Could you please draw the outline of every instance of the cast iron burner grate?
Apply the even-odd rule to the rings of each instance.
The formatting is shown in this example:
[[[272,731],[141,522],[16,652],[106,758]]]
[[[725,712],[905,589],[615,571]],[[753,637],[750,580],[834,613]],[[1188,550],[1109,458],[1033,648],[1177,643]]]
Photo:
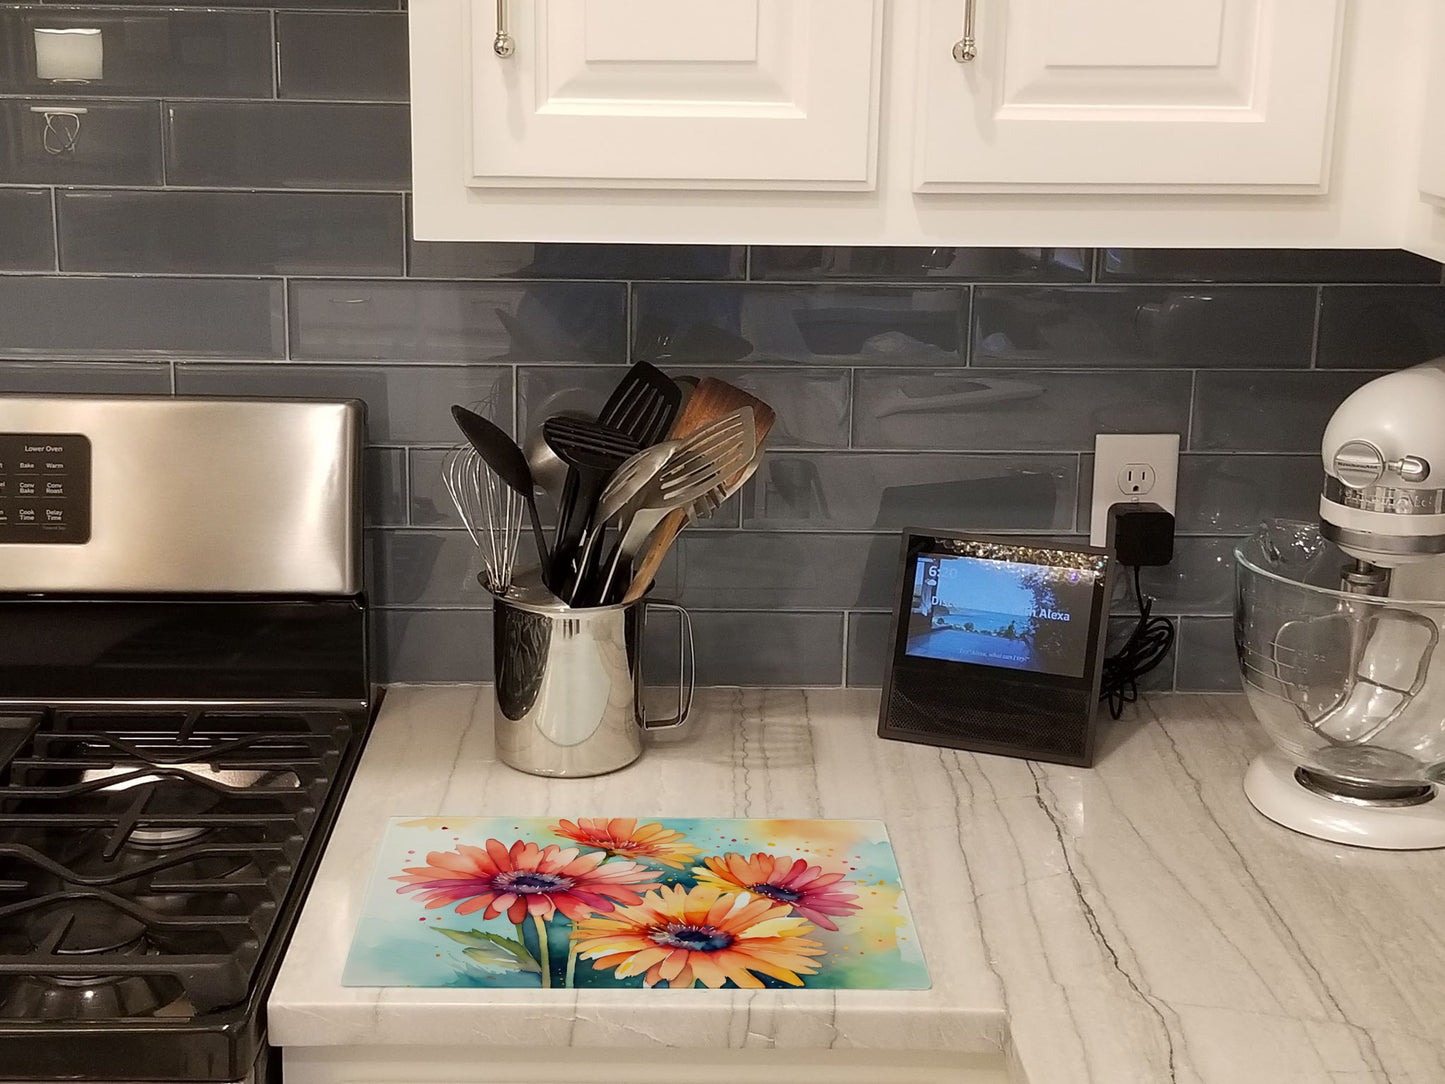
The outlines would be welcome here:
[[[0,1026],[7,1020],[188,1019],[239,1004],[248,998],[254,974],[343,757],[361,735],[354,716],[338,711],[194,711],[58,711],[5,719],[0,727]]]

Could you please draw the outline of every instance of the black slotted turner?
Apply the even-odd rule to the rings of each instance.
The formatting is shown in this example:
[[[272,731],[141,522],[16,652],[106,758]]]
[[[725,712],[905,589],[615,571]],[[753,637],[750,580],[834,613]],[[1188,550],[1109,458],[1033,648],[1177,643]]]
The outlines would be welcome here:
[[[684,390],[661,370],[643,360],[633,365],[613,391],[598,416],[597,423],[633,438],[641,448],[651,445],[667,436],[680,409]]]
[[[573,567],[581,540],[601,492],[616,469],[641,448],[633,437],[586,419],[553,416],[543,423],[543,434],[547,444],[568,468],[554,541],[551,583],[564,584],[575,574]]]

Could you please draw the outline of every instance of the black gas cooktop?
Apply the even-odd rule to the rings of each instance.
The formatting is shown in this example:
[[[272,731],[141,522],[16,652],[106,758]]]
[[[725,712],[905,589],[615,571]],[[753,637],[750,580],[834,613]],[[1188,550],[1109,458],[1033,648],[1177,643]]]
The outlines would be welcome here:
[[[0,1080],[268,1081],[264,1000],[364,740],[375,703],[365,682],[365,609],[359,600],[100,600],[0,598],[1,693],[36,698],[0,701]],[[40,698],[55,689],[84,693],[84,698]],[[162,695],[138,698],[147,687]]]

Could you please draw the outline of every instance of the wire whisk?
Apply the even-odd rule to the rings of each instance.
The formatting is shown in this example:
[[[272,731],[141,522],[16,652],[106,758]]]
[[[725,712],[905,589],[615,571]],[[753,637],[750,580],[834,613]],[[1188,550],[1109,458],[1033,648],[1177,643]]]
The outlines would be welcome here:
[[[484,587],[495,594],[504,594],[511,585],[525,513],[525,503],[521,496],[504,483],[470,445],[459,445],[448,452],[443,461],[443,480],[451,500],[481,556]]]

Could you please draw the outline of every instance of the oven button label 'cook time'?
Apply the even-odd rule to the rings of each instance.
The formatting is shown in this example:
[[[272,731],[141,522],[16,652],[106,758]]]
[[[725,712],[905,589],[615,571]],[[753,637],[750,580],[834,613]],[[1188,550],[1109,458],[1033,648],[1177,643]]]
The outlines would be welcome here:
[[[32,544],[80,544],[89,541],[91,513],[91,445],[89,439],[79,434],[0,433],[0,545],[17,543]]]

